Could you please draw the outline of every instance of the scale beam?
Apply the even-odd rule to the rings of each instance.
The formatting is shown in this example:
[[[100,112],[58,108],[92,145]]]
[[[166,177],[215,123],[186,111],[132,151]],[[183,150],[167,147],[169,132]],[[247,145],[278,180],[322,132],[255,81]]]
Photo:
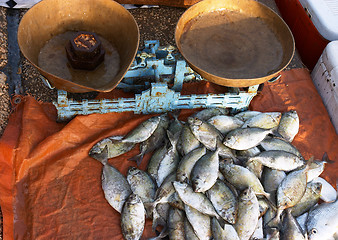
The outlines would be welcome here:
[[[159,41],[145,41],[145,50],[138,53],[132,65],[121,82],[117,87],[127,92],[131,91],[135,93],[135,98],[126,98],[110,99],[73,101],[73,99],[68,99],[66,90],[58,90],[58,101],[53,103],[58,110],[58,121],[64,121],[72,119],[75,115],[86,115],[96,113],[100,114],[112,112],[119,112],[132,111],[138,114],[163,113],[179,109],[212,108],[229,108],[234,112],[247,109],[252,99],[257,93],[259,85],[250,86],[247,91],[242,91],[237,88],[230,92],[222,94],[201,94],[181,95],[181,90],[184,82],[191,81],[199,81],[203,80],[200,75],[194,72],[181,57],[178,53],[174,54],[174,47],[159,48]],[[145,80],[140,84],[140,78],[149,80]],[[169,89],[169,83],[173,86]]]

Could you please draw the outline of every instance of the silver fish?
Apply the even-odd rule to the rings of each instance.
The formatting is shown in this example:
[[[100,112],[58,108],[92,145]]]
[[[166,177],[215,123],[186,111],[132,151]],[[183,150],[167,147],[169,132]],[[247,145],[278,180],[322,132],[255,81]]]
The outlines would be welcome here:
[[[217,139],[223,139],[223,137],[221,133],[213,126],[202,120],[197,118],[189,117],[188,119],[188,123],[191,130],[191,131],[198,140],[208,149],[212,151],[216,150],[217,143]]]
[[[248,240],[250,237],[254,232],[258,223],[259,216],[260,214],[259,209],[259,205],[258,200],[253,190],[250,187],[246,189],[240,194],[238,205],[237,220],[235,224],[234,223],[234,227],[238,233],[239,239],[244,240],[244,239]]]
[[[128,160],[135,161],[136,161],[138,166],[140,165],[143,158],[145,154],[153,151],[159,147],[163,144],[166,138],[166,133],[169,123],[169,118],[167,114],[164,114],[160,116],[159,115],[160,121],[157,127],[151,136],[146,140],[140,144],[140,153],[135,156],[132,157]]]
[[[252,161],[248,161],[245,163],[245,167],[255,174],[258,179],[262,179],[261,178],[263,171],[263,167],[264,167],[262,163],[254,160],[250,160]]]
[[[191,172],[191,178],[190,178],[194,192],[204,192],[210,189],[215,183],[218,177],[219,162],[219,158],[218,153],[219,153],[219,149],[218,148],[215,152],[211,152],[206,154],[199,159],[193,167],[193,168]]]
[[[185,239],[184,228],[184,223],[185,215],[184,211],[178,209],[173,207],[171,207],[168,214],[168,223],[169,239],[174,240],[183,240]]]
[[[157,186],[160,186],[166,177],[171,174],[171,173],[176,171],[178,164],[180,160],[179,155],[176,148],[180,133],[175,133],[175,135],[172,135],[172,133],[168,131],[167,132],[171,145],[168,149],[167,153],[164,155],[158,166],[157,172],[156,179]]]
[[[307,175],[308,179],[308,183],[309,182],[318,177],[319,177],[324,170],[327,163],[333,163],[333,161],[329,159],[329,158],[326,152],[325,152],[322,157],[322,160],[314,160],[310,166]]]
[[[222,115],[227,115],[229,112],[229,110],[225,108],[207,108],[193,114],[192,117],[195,117],[204,121],[206,121],[215,116]]]
[[[246,168],[239,165],[234,164],[230,162],[226,162],[222,161],[221,160],[219,168],[222,173],[229,182],[238,189],[243,190],[249,187],[257,194],[263,195],[269,198],[270,194],[264,191],[264,189],[260,181],[256,176],[256,175]]]
[[[182,210],[184,210],[184,204],[182,200],[180,198],[177,192],[172,193],[168,200],[169,205],[179,209]]]
[[[264,239],[263,226],[263,221],[261,217],[260,216],[255,230],[253,234],[251,235],[250,240],[253,240]]]
[[[215,181],[217,182],[205,193],[213,205],[219,215],[226,221],[232,224],[236,223],[237,213],[237,196],[233,192],[223,181],[219,180]]]
[[[257,146],[268,134],[272,133],[272,130],[267,129],[269,130],[258,128],[237,128],[237,129],[230,131],[225,137],[223,141],[223,144],[228,147],[237,150],[246,150],[253,147]]]
[[[134,148],[135,144],[136,143],[127,143],[121,142],[122,136],[113,136],[104,139],[98,142],[91,148],[89,152],[89,156],[101,162],[106,160],[107,159],[113,158],[121,155],[129,151]]]
[[[184,227],[185,239],[194,240],[199,240],[199,239],[195,233],[193,228],[188,219],[186,218],[185,217],[184,223]]]
[[[303,235],[302,230],[296,219],[293,217],[290,211],[291,210],[286,210],[286,214],[284,216],[282,221],[282,225],[280,233],[280,239],[283,240],[306,240],[305,236]]]
[[[121,226],[122,232],[124,239],[129,240],[136,240],[140,239],[143,233],[144,228],[145,224],[145,210],[142,202],[140,198],[135,194],[131,194],[127,199],[123,207],[123,209],[121,213]]]
[[[276,196],[277,200],[277,212],[275,218],[271,220],[270,226],[274,226],[279,223],[281,214],[283,210],[294,206],[300,201],[304,194],[306,189],[307,183],[307,174],[309,163],[309,161],[305,168],[297,170],[291,172],[283,179],[278,187]]]
[[[238,161],[235,155],[235,151],[232,149],[224,145],[220,139],[217,139],[217,145],[216,145],[219,150],[219,156],[223,158],[230,158],[234,160],[234,161]]]
[[[257,155],[261,152],[259,148],[257,147],[253,147],[245,150],[237,150],[236,152],[236,156],[241,159],[246,159],[250,157],[256,156]]]
[[[244,122],[253,117],[262,113],[258,111],[252,111],[248,110],[246,111],[240,112],[234,115],[234,117],[235,117],[243,121]]]
[[[296,111],[294,110],[290,110],[290,111],[283,113],[277,130],[279,134],[283,136],[283,138],[290,142],[292,142],[299,130],[299,117]]]
[[[331,202],[335,200],[336,198],[336,191],[334,187],[324,179],[320,177],[318,177],[311,181],[312,182],[317,182],[321,184],[322,184],[321,196],[319,197],[325,202]]]
[[[266,240],[280,240],[280,233],[278,229],[276,228],[266,228]]]
[[[145,208],[150,209],[153,215],[153,225],[152,223],[153,230],[155,230],[157,226],[161,221],[161,216],[157,210],[157,206],[160,204],[165,204],[169,202],[170,198],[175,192],[175,190],[172,183],[176,180],[176,176],[175,173],[172,173],[164,180],[161,186],[157,189],[156,194],[155,201],[151,203],[145,203]]]
[[[314,206],[318,203],[321,194],[322,184],[317,182],[311,182],[307,184],[306,190],[303,196],[299,202],[294,206],[291,208],[291,212],[294,217],[297,217],[308,211]]]
[[[283,171],[273,169],[269,168],[264,168],[264,169],[262,177],[262,183],[264,187],[265,191],[269,192],[270,193],[274,193],[277,191],[278,187],[282,180],[286,177],[286,173]]]
[[[156,117],[152,117],[144,121],[126,135],[121,141],[124,142],[135,143],[139,143],[144,141],[148,139],[153,133],[156,129],[161,119],[161,116],[154,116]]]
[[[319,240],[333,239],[333,237],[336,233],[338,229],[338,196],[334,202],[320,204],[312,210],[309,213],[306,224],[307,231],[309,240]]]
[[[202,193],[194,192],[192,188],[192,187],[185,183],[181,183],[176,181],[173,184],[176,191],[183,202],[187,205],[199,211],[204,214],[218,218],[220,218],[209,199]]]
[[[129,167],[127,174],[127,180],[133,193],[138,195],[141,199],[143,203],[153,202],[155,200],[156,188],[157,190],[156,184],[152,179],[150,175],[146,172],[141,170],[134,167]],[[147,213],[149,212],[148,210]]]
[[[291,171],[296,169],[304,165],[304,161],[302,159],[295,155],[291,153],[279,150],[271,150],[269,151],[264,151],[257,155],[253,157],[250,157],[248,161],[252,161],[253,160],[257,161],[261,163],[265,166],[274,169],[284,171]]]
[[[216,218],[212,218],[211,228],[212,230],[212,235],[214,240],[240,240],[236,231],[234,227],[230,224],[225,223],[223,229],[220,224]]]
[[[277,127],[278,126],[281,119],[281,115],[283,115],[279,112],[264,112],[253,117],[244,122],[244,123],[241,128],[245,128],[250,127],[248,128],[256,127],[266,129],[272,129]]]
[[[184,125],[182,129],[180,140],[180,146],[177,148],[182,152],[180,152],[182,156],[186,155],[187,154],[191,151],[199,147],[200,147],[201,143],[200,142],[194,135],[190,129],[191,128],[187,125]]]
[[[167,144],[164,144],[163,146],[155,150],[148,163],[147,167],[147,171],[153,179],[156,179],[158,174],[158,169],[161,162],[164,157],[167,153],[168,152],[168,148]]]
[[[302,234],[303,232],[307,237],[306,228],[306,223],[308,215],[308,212],[305,212],[305,213],[297,217],[296,218],[297,221],[302,230]]]
[[[190,177],[191,171],[193,168],[195,164],[206,152],[206,148],[204,147],[200,147],[191,151],[182,158],[178,166],[176,174],[177,178],[177,181],[184,182],[188,182],[190,181]]]
[[[232,130],[233,130],[240,127],[245,123],[239,119],[235,117],[224,115],[217,115],[219,116],[215,116],[209,119],[207,122],[212,125],[223,134],[225,134]]]
[[[302,159],[304,159],[303,157],[296,147],[294,146],[289,142],[281,138],[272,137],[268,137],[261,142],[260,145],[265,151],[276,150],[280,150],[288,152],[293,154],[297,156]]]
[[[198,237],[201,240],[210,240],[212,236],[211,227],[211,221],[210,216],[203,214],[199,211],[188,205],[185,205],[185,210],[186,216],[193,228],[195,233]]]
[[[114,209],[120,213],[121,213],[124,204],[126,200],[132,192],[128,182],[124,176],[114,167],[106,163],[103,167],[101,179],[102,181],[102,188],[104,192],[105,197],[108,202]]]

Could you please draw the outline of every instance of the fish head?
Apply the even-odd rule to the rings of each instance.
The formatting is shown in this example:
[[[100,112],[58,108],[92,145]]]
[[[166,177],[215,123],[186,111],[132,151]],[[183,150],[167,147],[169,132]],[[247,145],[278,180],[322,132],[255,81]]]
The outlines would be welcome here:
[[[322,187],[322,183],[318,182],[314,182],[311,186],[311,189],[314,193],[319,194],[321,193]]]
[[[202,125],[203,121],[200,119],[196,117],[188,117],[188,118],[187,120],[190,125],[194,125],[198,126]]]
[[[308,233],[308,239],[311,240],[315,240],[319,239],[317,240],[321,239],[320,232],[315,228],[313,228],[309,230]]]
[[[242,192],[240,196],[241,199],[245,201],[249,201],[254,198],[255,194],[252,188],[250,187],[249,187],[244,190]]]
[[[232,135],[228,136],[226,136],[224,140],[224,143],[226,143],[225,145],[229,147],[235,145],[235,144],[237,141],[237,140],[236,136]]]
[[[140,170],[137,168],[133,166],[130,166],[128,169],[127,175],[133,175],[137,174]]]

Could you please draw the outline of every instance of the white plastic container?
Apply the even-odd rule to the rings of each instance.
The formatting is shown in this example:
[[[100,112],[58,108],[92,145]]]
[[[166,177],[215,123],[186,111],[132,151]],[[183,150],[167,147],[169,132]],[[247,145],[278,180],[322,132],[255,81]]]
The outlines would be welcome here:
[[[338,40],[338,0],[299,0],[299,1],[307,13],[311,20],[314,25],[320,34],[327,40],[332,41]]]
[[[318,91],[329,114],[337,134],[338,132],[338,41],[332,41],[327,45],[317,63],[311,74],[312,79]]]

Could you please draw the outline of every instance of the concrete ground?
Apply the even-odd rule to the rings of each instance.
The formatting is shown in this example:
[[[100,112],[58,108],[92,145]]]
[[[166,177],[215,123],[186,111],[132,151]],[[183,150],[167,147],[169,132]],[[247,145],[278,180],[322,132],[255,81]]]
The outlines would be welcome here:
[[[141,38],[140,41],[140,48],[142,48],[144,40],[159,39],[161,46],[169,45],[175,45],[174,36],[174,29],[179,18],[186,9],[161,6],[157,8],[152,8],[146,9],[142,8],[130,10],[139,26]],[[8,50],[7,21],[6,17],[8,12],[6,8],[0,7],[0,137],[1,137],[8,121],[8,117],[11,111],[10,102],[10,98],[8,80],[3,71],[5,71],[8,63]],[[29,62],[21,56],[21,69],[18,70],[21,75],[21,81],[23,90],[23,94],[28,94],[34,96],[36,99],[47,102],[51,102],[56,100],[56,90],[51,90],[44,85],[40,79],[39,74]],[[304,67],[297,53],[297,51],[288,68],[297,68]],[[274,1],[270,0],[258,0],[271,8],[277,12],[278,10]],[[97,93],[87,93],[85,94],[75,94],[74,98],[89,98]],[[2,240],[2,216],[0,210],[0,240]],[[27,9],[19,10],[21,17],[27,10]]]

